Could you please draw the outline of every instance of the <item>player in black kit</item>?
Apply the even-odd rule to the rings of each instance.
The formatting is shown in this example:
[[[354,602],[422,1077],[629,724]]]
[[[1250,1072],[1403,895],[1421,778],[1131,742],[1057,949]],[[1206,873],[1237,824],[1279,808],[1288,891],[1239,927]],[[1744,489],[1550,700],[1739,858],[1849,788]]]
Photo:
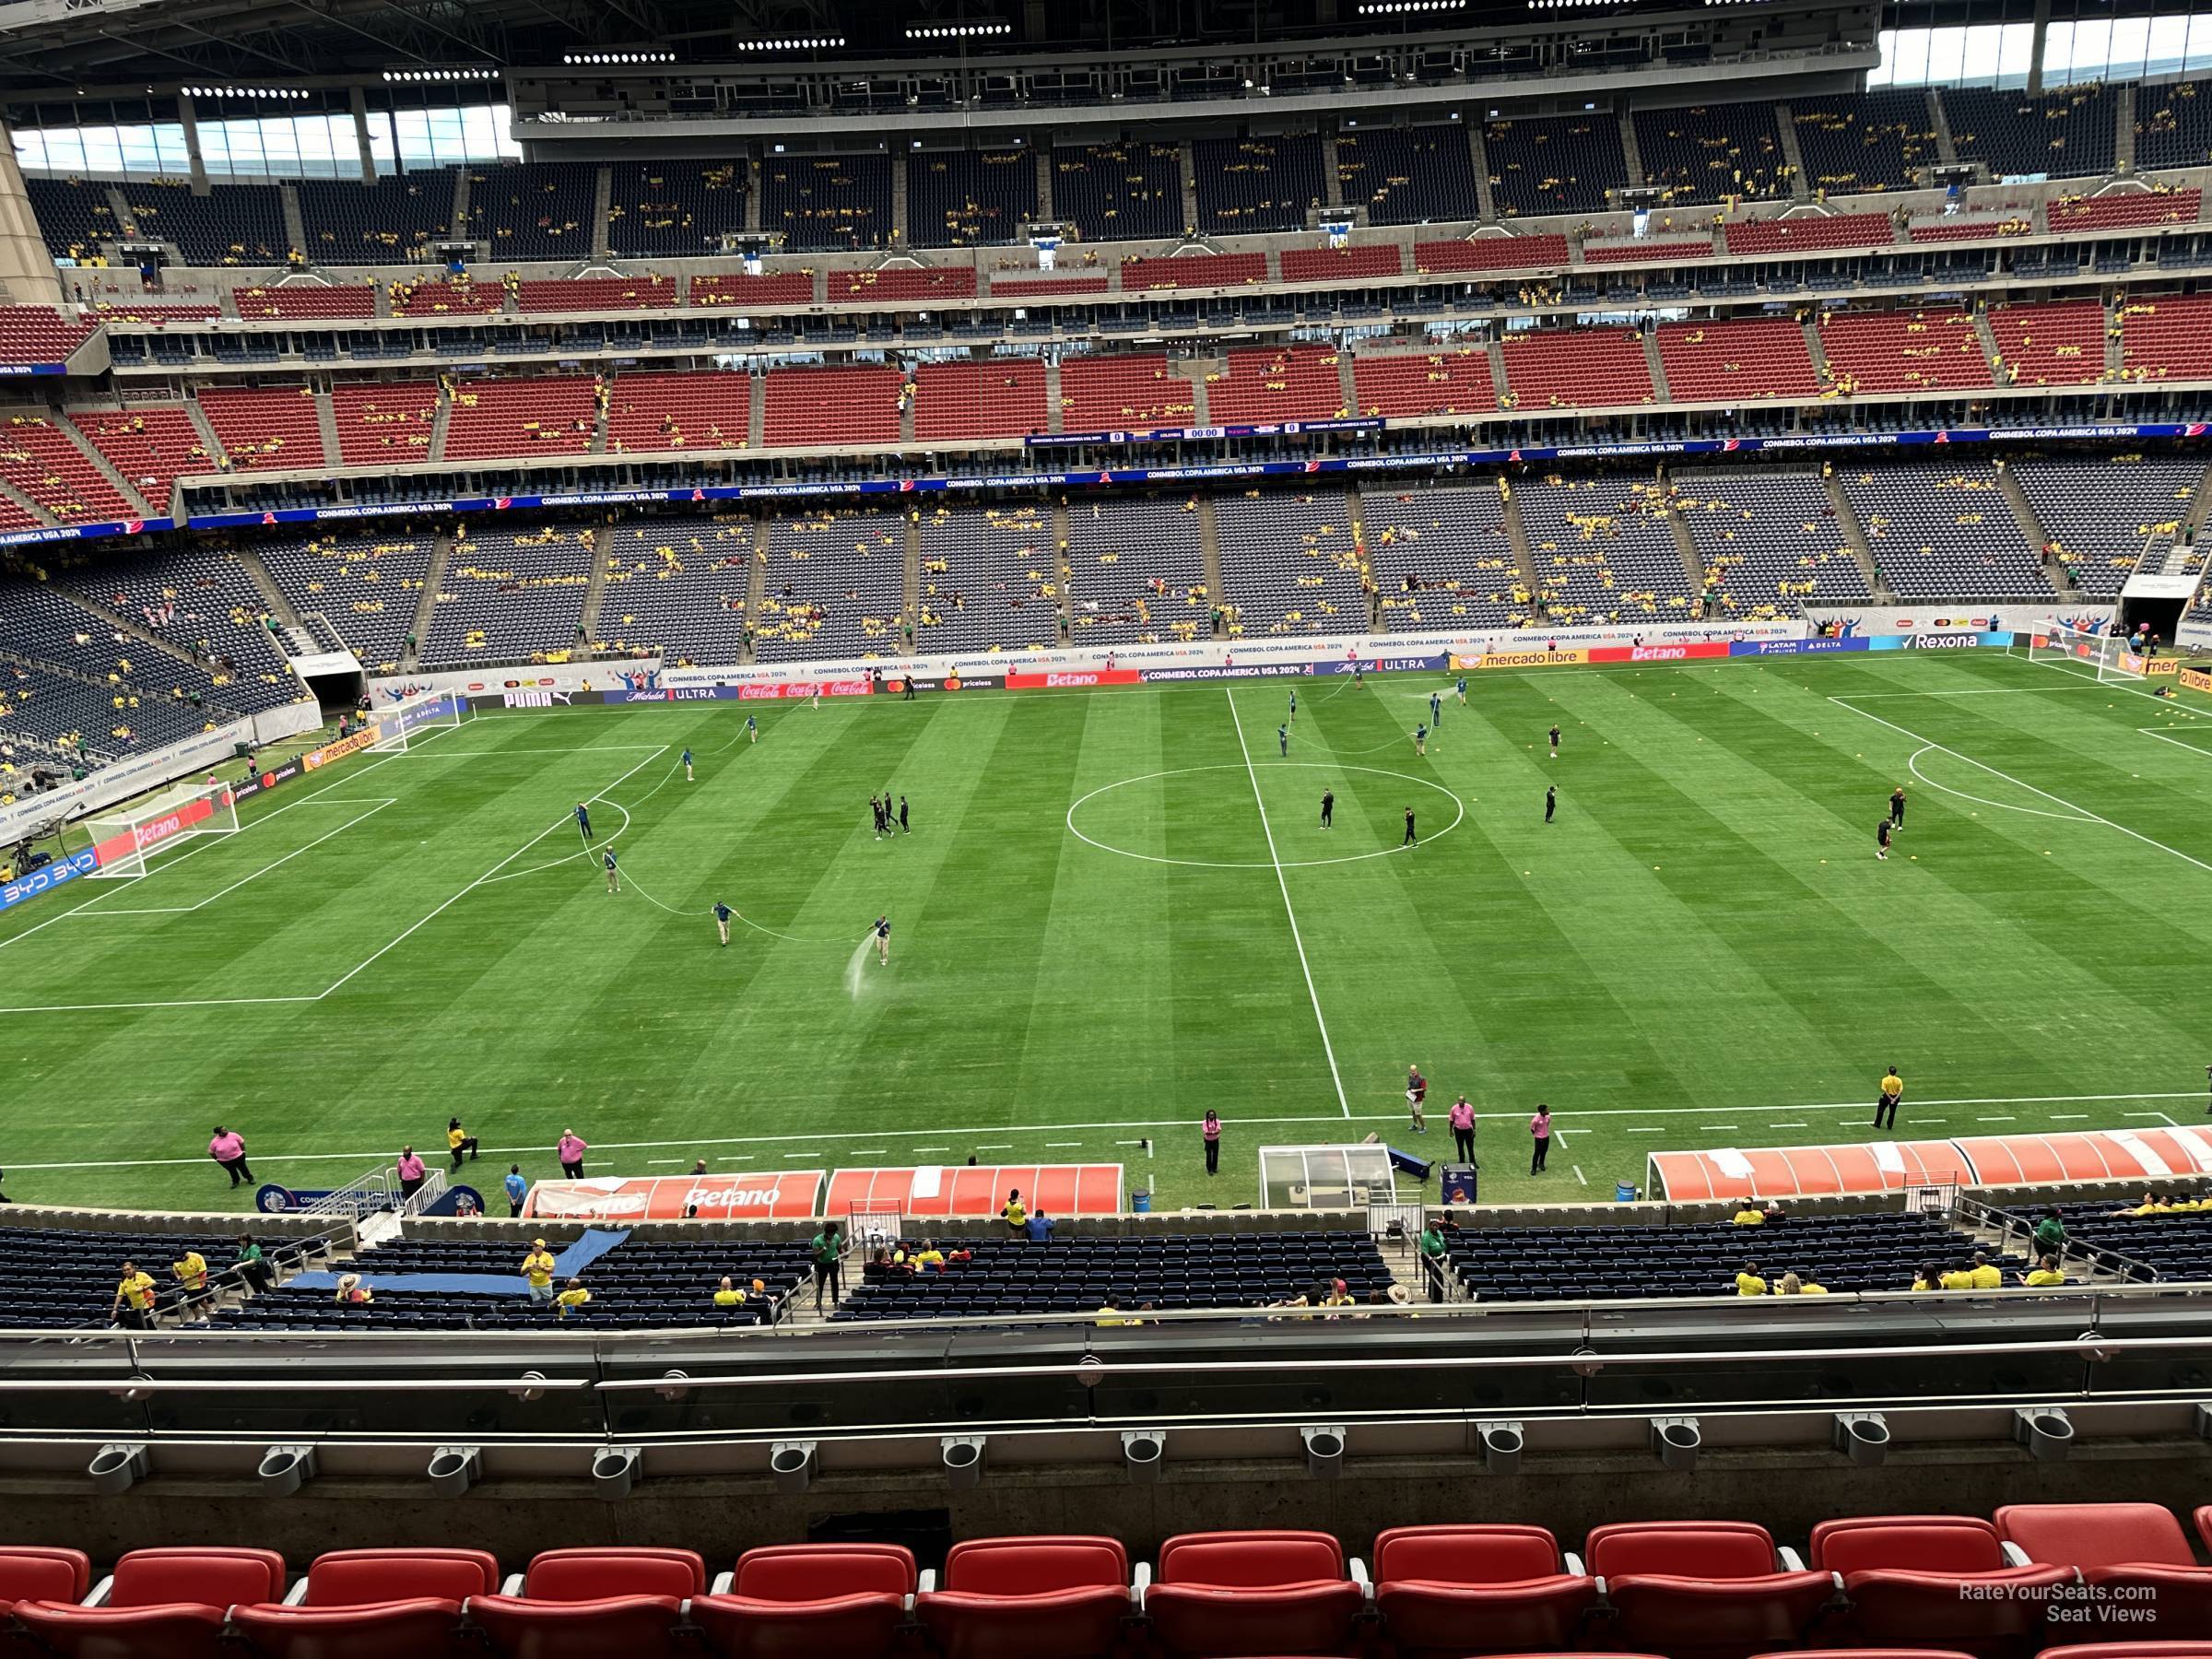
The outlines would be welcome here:
[[[1321,827],[1326,829],[1333,828],[1333,818],[1334,798],[1333,791],[1325,790],[1321,799],[1320,818]]]

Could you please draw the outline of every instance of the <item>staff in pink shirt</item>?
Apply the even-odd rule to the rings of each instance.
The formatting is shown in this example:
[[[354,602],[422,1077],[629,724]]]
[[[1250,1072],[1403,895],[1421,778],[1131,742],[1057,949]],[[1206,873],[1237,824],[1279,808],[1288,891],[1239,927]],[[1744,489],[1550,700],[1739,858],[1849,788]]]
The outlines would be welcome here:
[[[564,1129],[557,1146],[558,1156],[564,1176],[570,1179],[582,1179],[584,1174],[583,1159],[590,1145],[571,1129]]]
[[[1542,1172],[1545,1169],[1551,1135],[1551,1114],[1547,1105],[1539,1103],[1529,1125],[1533,1144],[1531,1175]]]
[[[211,1159],[229,1173],[232,1189],[255,1179],[247,1163],[244,1136],[218,1124],[213,1130],[207,1150]]]
[[[1466,1096],[1463,1092],[1449,1108],[1448,1120],[1454,1137],[1456,1156],[1461,1163],[1474,1163],[1475,1158],[1476,1113]]]
[[[424,1185],[427,1176],[424,1162],[410,1144],[404,1146],[396,1164],[396,1172],[400,1180],[402,1199],[410,1197]]]

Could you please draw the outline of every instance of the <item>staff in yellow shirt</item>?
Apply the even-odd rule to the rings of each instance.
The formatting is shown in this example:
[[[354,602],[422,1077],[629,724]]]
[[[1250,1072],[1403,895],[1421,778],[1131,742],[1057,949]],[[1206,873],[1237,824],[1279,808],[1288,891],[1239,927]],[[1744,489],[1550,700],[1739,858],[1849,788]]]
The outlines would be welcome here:
[[[552,1277],[556,1267],[555,1258],[547,1248],[547,1241],[540,1238],[534,1241],[531,1253],[524,1258],[521,1270],[525,1278],[530,1300],[535,1305],[553,1302]]]
[[[593,1300],[591,1291],[582,1286],[580,1278],[571,1277],[555,1298],[557,1318],[566,1320],[573,1313],[578,1312]]]
[[[1880,1081],[1874,1128],[1895,1127],[1897,1110],[1902,1095],[1904,1085],[1896,1066],[1890,1065]]]
[[[151,1326],[157,1287],[152,1277],[140,1270],[135,1262],[126,1260],[122,1265],[120,1279],[111,1309],[111,1321],[129,1328],[144,1329]]]
[[[189,1246],[182,1257],[171,1264],[172,1273],[186,1293],[194,1295],[204,1293],[207,1287],[207,1265],[202,1254]]]

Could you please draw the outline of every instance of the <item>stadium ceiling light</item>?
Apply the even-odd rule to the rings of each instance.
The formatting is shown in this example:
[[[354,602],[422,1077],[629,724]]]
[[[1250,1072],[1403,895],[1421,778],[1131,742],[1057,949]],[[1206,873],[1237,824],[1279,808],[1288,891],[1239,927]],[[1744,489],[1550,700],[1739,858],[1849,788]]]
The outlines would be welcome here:
[[[736,49],[741,52],[777,52],[818,50],[842,48],[846,43],[845,37],[837,37],[748,41],[737,42]]]
[[[245,88],[224,86],[220,87],[188,87],[181,88],[182,95],[193,98],[223,98],[270,100],[295,100],[307,99],[311,94],[305,89],[293,88]]]
[[[677,59],[674,53],[650,52],[618,52],[609,53],[564,54],[563,65],[570,65],[674,64]]]
[[[1467,0],[1369,0],[1359,6],[1359,15],[1397,15],[1441,12],[1464,7]]]
[[[911,26],[904,31],[908,40],[926,40],[987,37],[1011,35],[1011,24],[1004,20],[970,24],[926,26]]]

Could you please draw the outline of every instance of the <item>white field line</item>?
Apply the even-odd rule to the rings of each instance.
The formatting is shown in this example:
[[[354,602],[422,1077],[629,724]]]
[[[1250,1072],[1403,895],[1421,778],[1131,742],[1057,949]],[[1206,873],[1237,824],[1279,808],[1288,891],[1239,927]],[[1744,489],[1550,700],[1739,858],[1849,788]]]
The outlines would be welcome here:
[[[2145,727],[2137,729],[2139,733],[2183,748],[2199,756],[2212,757],[2212,751],[2186,742],[2159,728]]]
[[[1169,1119],[925,1129],[917,1133],[952,1134],[958,1138],[987,1133],[1059,1135],[1196,1127],[1195,1118]],[[784,1147],[791,1137],[783,1134],[593,1143],[594,1153],[720,1147]],[[1921,1109],[1943,1106],[2007,1104],[2085,1104],[2109,1101],[2202,1099],[2202,1089],[2178,1093],[1929,1100],[1914,1102]],[[10,1163],[10,1169],[60,1171],[194,1165],[206,1161],[205,1154],[194,1157],[114,1159],[38,1163]],[[392,1156],[389,1147],[368,1151],[275,1153],[253,1152],[251,1156],[269,1162],[371,1161]],[[1712,1109],[1707,1107],[1605,1109],[1558,1114],[1578,1118],[1687,1114]],[[1309,1115],[1225,1119],[1232,1126],[1264,1127],[1336,1123],[1341,1120]],[[485,1157],[550,1156],[549,1145],[485,1147]],[[881,1126],[858,1132],[819,1132],[814,1137],[836,1143],[885,1135]],[[1779,1111],[1859,1110],[1859,1101],[1776,1106]],[[1353,1122],[1403,1123],[1403,1110],[1384,1113],[1354,1115]],[[914,1146],[900,1142],[912,1153],[948,1151],[948,1145]],[[2161,1111],[2135,1111],[2118,1115],[2172,1119]],[[1661,1133],[1660,1124],[1628,1127],[1628,1135]],[[1048,1149],[1077,1147],[1084,1141],[1045,1142]],[[887,1156],[887,1148],[849,1148],[855,1154]],[[1863,1117],[1839,1126],[1865,1128]],[[253,1000],[316,1000],[305,995],[297,998]],[[1916,1116],[1918,1124],[1942,1121]],[[206,1004],[153,1005],[158,1006],[218,1006]],[[1134,1146],[1135,1141],[1116,1141],[1116,1145]]]
[[[364,821],[387,806],[396,804],[396,798],[386,798],[371,803],[365,801],[349,801],[342,798],[329,803],[334,805],[349,804],[369,806],[369,809],[335,829],[206,897],[194,905],[108,909],[88,912],[96,916],[190,913],[199,910]]]
[[[2103,825],[2211,874],[2212,865],[2091,811],[2059,795],[2038,787],[1874,713],[1853,706],[1849,697],[1830,697],[1829,701],[1934,749],[1939,750],[2081,816],[2083,819]]]
[[[1302,941],[1282,865],[1278,854],[1232,692],[1225,690],[1234,725],[1283,901],[1302,972],[1344,1118],[1352,1116]]]

